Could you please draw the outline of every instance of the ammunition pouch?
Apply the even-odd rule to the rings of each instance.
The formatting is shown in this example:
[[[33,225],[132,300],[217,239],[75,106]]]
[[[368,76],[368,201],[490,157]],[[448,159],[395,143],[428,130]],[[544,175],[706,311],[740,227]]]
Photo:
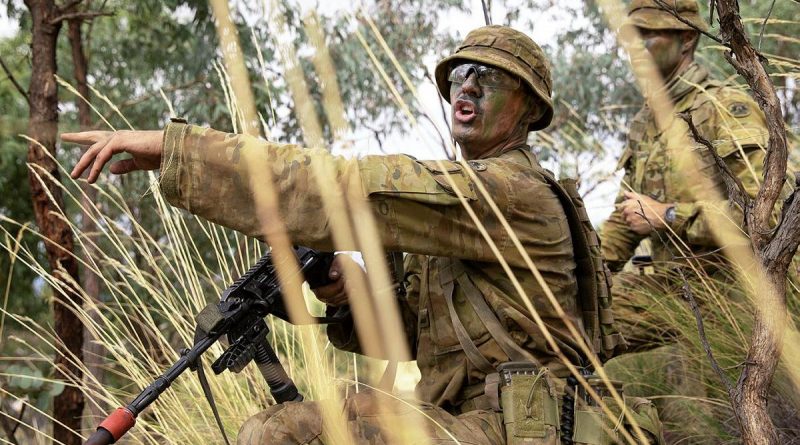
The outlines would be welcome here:
[[[620,431],[625,430],[638,444],[647,445],[660,445],[664,443],[662,428],[655,406],[647,399],[635,397],[626,397],[622,390],[622,382],[616,381],[609,382],[614,388],[618,395],[624,399],[625,413],[613,397],[610,389],[600,377],[590,376],[585,379],[611,414],[604,411],[600,403],[583,387],[578,385],[574,393],[574,424],[571,441],[562,440],[562,442],[577,445],[610,445],[624,443],[629,443]],[[634,422],[638,427],[641,433],[636,432]]]
[[[506,362],[498,367],[500,402],[506,434],[506,444],[511,445],[609,445],[629,443],[622,431],[626,431],[639,445],[664,445],[662,428],[655,406],[648,399],[624,396],[621,382],[610,381],[616,392],[624,401],[625,409],[621,408],[612,395],[611,391],[601,378],[593,375],[585,377],[588,384],[609,411],[604,411],[601,404],[574,378],[567,379],[567,386],[563,389],[561,381],[550,375],[547,368],[540,368],[530,362]],[[634,422],[638,426],[640,433],[636,432]]]
[[[559,405],[553,380],[547,368],[539,368],[531,363],[525,362],[509,362],[501,364],[498,368],[500,392],[500,397],[508,445],[554,445],[558,444],[559,410]]]

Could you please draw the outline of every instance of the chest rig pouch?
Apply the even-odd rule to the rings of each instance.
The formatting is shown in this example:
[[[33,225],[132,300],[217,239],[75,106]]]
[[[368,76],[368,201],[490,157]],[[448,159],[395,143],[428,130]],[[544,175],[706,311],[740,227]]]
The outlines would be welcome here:
[[[609,382],[624,401],[623,408],[614,400],[606,383],[599,376],[591,375],[586,377],[586,382],[596,393],[611,413],[606,413],[598,402],[580,385],[565,390],[564,403],[573,403],[574,418],[568,421],[573,421],[571,441],[562,440],[563,443],[573,445],[611,445],[628,442],[621,430],[626,431],[639,445],[664,445],[662,426],[655,407],[648,399],[624,396],[622,382],[616,381]],[[637,433],[633,423],[637,425],[641,434]]]
[[[555,445],[559,443],[559,417],[558,400],[553,380],[547,368],[540,368],[529,362],[506,362],[498,366],[498,371],[500,386],[500,397],[506,434],[506,444],[511,445]]]

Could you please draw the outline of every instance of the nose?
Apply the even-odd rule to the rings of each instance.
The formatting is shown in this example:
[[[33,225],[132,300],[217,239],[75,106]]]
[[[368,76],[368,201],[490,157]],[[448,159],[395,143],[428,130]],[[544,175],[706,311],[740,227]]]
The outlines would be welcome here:
[[[467,94],[474,97],[482,97],[482,91],[478,81],[478,75],[473,70],[467,77],[462,85],[460,89],[462,94]]]

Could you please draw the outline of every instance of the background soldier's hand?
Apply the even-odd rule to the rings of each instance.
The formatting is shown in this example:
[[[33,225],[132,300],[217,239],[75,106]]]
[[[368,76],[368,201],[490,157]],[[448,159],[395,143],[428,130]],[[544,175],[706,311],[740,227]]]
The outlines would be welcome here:
[[[671,204],[662,203],[648,196],[626,191],[624,195],[626,199],[619,205],[621,207],[623,216],[625,221],[634,232],[643,235],[648,235],[654,230],[665,229],[666,227],[664,219],[666,210],[673,205]]]
[[[71,177],[75,179],[81,176],[84,171],[91,166],[88,178],[89,183],[95,183],[103,167],[118,153],[128,153],[133,157],[119,160],[111,164],[110,171],[115,174],[124,174],[138,170],[154,170],[159,168],[163,150],[163,131],[157,130],[155,131],[119,131],[115,132],[103,131],[92,131],[73,133],[63,133],[60,138],[66,142],[70,142],[89,146],[71,172]]]
[[[312,289],[318,299],[329,306],[340,306],[348,304],[348,298],[346,286],[347,278],[345,275],[345,269],[353,273],[358,273],[365,274],[360,265],[353,260],[348,254],[337,254],[329,270],[329,278],[334,281],[329,284]]]

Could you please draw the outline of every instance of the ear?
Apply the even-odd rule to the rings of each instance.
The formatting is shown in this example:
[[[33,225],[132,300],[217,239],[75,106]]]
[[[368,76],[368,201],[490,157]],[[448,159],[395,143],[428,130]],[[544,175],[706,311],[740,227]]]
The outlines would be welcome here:
[[[693,52],[697,46],[700,36],[699,32],[692,30],[686,30],[681,34],[682,46],[681,48],[683,53]]]
[[[526,117],[524,120],[526,124],[529,124],[537,121],[541,119],[544,115],[546,108],[542,101],[535,96],[531,94],[528,99],[528,112]]]

